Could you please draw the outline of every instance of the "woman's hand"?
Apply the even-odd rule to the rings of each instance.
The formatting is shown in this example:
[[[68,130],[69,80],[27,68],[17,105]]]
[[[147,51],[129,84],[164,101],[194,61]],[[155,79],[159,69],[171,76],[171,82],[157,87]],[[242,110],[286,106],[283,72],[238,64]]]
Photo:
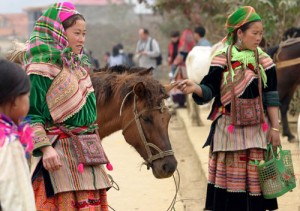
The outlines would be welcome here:
[[[43,154],[43,158],[42,156],[43,161],[43,165],[45,169],[49,171],[53,171],[57,170],[62,166],[60,158],[55,149],[51,146],[45,146],[47,147],[43,147],[41,150]]]
[[[177,88],[183,92],[183,93],[188,94],[196,92],[197,94],[199,94],[195,91],[197,91],[198,88],[200,88],[193,80],[189,79],[186,79],[182,81],[178,84]]]
[[[272,146],[276,147],[281,145],[280,135],[279,131],[276,131],[271,128],[268,134],[267,135],[267,139],[268,143],[271,143],[272,145]]]

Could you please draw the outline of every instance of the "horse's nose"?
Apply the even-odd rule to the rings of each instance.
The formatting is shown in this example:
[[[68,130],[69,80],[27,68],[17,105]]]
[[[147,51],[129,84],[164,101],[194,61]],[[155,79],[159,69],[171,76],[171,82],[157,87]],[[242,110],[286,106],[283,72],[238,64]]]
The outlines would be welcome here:
[[[169,163],[165,163],[163,166],[163,169],[165,173],[173,173],[176,169],[177,165]]]

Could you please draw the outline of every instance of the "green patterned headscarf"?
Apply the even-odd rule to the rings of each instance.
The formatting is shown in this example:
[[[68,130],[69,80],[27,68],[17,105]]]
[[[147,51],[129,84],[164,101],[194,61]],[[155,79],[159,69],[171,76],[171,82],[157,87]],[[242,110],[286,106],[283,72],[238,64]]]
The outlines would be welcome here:
[[[81,65],[90,67],[90,64],[87,56],[83,54],[74,54],[71,49],[68,45],[68,40],[64,28],[62,24],[62,20],[75,14],[78,14],[73,4],[69,2],[54,3],[49,9],[44,12],[42,16],[38,19],[30,36],[29,45],[24,57],[24,65],[25,67],[31,63],[50,63],[62,67],[64,63],[70,67]]]
[[[256,13],[253,7],[249,6],[243,6],[238,9],[230,15],[228,17],[225,26],[228,32],[228,33],[224,40],[225,42],[226,40],[227,44],[233,44],[233,35],[235,30],[239,28],[245,24],[249,22],[255,21],[259,21],[261,20],[260,16]]]

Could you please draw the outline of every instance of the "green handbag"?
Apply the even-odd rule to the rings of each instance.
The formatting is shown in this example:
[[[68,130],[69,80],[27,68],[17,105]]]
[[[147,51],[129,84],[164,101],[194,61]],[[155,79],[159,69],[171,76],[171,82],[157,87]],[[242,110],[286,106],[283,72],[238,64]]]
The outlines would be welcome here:
[[[269,199],[275,198],[281,196],[289,191],[290,191],[296,187],[296,183],[295,178],[293,166],[291,154],[291,150],[282,150],[282,146],[278,147],[277,148],[275,153],[271,144],[269,144],[267,148],[266,156],[265,160],[266,162],[262,164],[257,166],[258,170],[259,179],[261,188],[264,198]]]

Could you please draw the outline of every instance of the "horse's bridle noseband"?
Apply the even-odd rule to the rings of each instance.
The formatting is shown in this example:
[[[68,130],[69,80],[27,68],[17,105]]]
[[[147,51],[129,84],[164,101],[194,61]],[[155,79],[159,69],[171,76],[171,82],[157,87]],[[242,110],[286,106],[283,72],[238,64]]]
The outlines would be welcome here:
[[[163,102],[162,102],[160,106],[156,106],[152,108],[148,109],[145,109],[139,112],[137,111],[136,100],[136,94],[132,91],[127,94],[123,100],[120,110],[120,116],[121,114],[122,108],[125,101],[128,96],[132,93],[134,93],[134,99],[133,110],[134,118],[131,120],[124,126],[123,130],[123,134],[124,136],[125,132],[134,121],[136,122],[136,126],[137,126],[140,137],[142,140],[146,150],[148,158],[147,159],[145,163],[146,164],[148,169],[153,166],[152,165],[153,161],[158,160],[156,159],[161,159],[168,156],[174,155],[174,154],[173,150],[169,150],[163,151],[158,147],[154,144],[147,142],[142,126],[141,127],[140,116],[145,112],[151,110],[160,110],[161,113],[163,113],[165,109],[168,110],[168,107],[165,106]],[[150,148],[151,148],[155,149],[158,153],[154,155],[152,153]]]

